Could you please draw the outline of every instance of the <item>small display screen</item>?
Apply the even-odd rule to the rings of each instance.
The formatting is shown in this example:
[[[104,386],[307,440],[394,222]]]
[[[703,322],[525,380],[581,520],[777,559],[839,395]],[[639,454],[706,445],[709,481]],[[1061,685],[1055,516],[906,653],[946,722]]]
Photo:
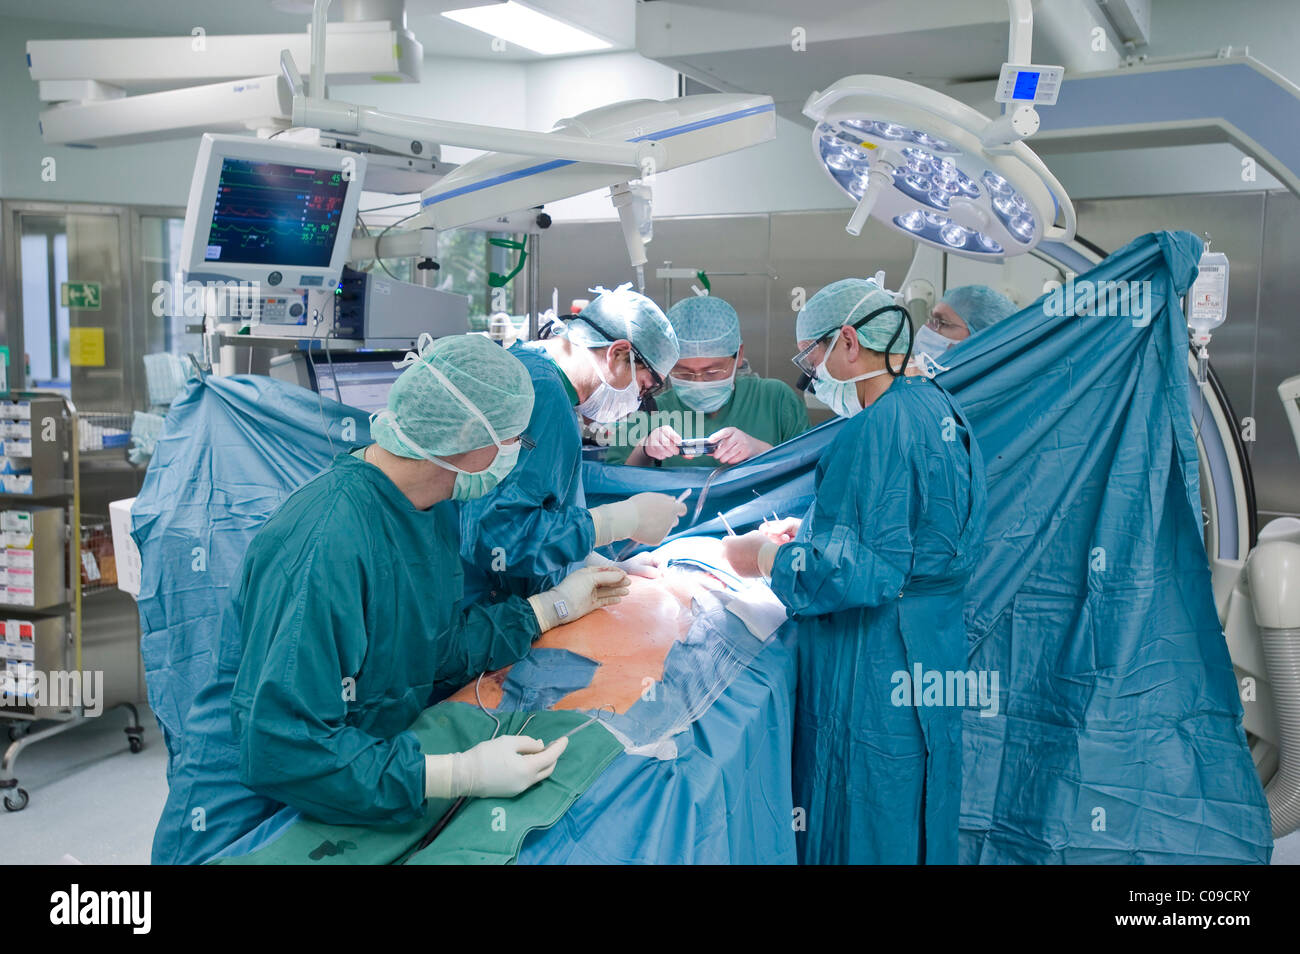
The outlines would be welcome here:
[[[204,259],[209,262],[282,266],[327,267],[331,261],[349,183],[340,171],[245,159],[223,158]]]
[[[1034,100],[1041,75],[1039,72],[1027,71],[1019,71],[1016,77],[1013,94],[1013,100]]]
[[[392,358],[388,357],[383,362],[334,360],[331,365],[317,359],[314,369],[319,393],[325,397],[370,413],[382,410],[386,405],[388,394],[402,370],[392,368]]]

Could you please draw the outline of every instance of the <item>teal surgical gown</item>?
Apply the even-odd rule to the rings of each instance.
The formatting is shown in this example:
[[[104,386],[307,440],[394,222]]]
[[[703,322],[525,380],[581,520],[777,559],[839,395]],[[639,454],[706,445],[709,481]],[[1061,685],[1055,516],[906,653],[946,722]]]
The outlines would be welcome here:
[[[197,863],[208,859],[286,804],[332,824],[403,823],[419,817],[424,805],[424,762],[415,735],[406,730],[424,708],[482,672],[506,666],[524,656],[540,629],[526,600],[511,599],[494,606],[458,607],[462,578],[455,510],[448,501],[420,512],[378,468],[346,454],[290,496],[260,530],[246,552],[222,628],[214,675],[196,698],[153,843],[154,863]]]
[[[799,622],[798,675],[794,733],[794,803],[806,830],[796,833],[802,863],[956,863],[961,785],[961,709],[952,697],[905,693],[919,669],[923,688],[940,674],[966,671],[967,643],[963,621],[963,589],[982,548],[986,507],[983,462],[958,405],[939,385],[922,377],[901,377],[876,401],[845,424],[816,466],[816,496],[795,540],[778,548],[771,587]]]
[[[582,446],[575,405],[577,394],[541,345],[517,343],[509,351],[522,361],[530,374],[536,398],[526,433],[535,446],[522,446],[516,466],[489,495],[461,504],[462,554],[467,565],[465,595],[468,600],[498,599],[506,595],[526,596],[554,586],[587,557],[595,545],[595,527],[586,505],[582,482]]]

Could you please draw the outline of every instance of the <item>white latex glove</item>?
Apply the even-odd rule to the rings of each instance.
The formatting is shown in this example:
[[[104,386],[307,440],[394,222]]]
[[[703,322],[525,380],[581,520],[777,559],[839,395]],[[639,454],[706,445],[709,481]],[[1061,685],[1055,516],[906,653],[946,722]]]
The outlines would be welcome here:
[[[729,465],[741,462],[771,449],[772,445],[766,443],[734,427],[726,427],[709,436],[709,440],[717,443],[712,456],[721,463]]]
[[[722,542],[724,554],[736,574],[743,577],[769,577],[779,545],[759,529],[742,535],[723,537]]]
[[[629,591],[626,572],[615,567],[602,568],[585,567],[572,572],[554,588],[528,598],[543,632],[582,617],[596,609],[619,602]]]
[[[672,426],[664,425],[653,429],[642,443],[642,448],[649,457],[656,460],[662,460],[679,455],[680,449],[681,436]]]
[[[760,525],[759,530],[778,544],[791,542],[796,538],[802,523],[802,518],[788,517],[775,521],[766,521]]]
[[[584,561],[585,566],[600,568],[609,567],[620,569],[630,575],[653,579],[662,576],[663,571],[661,561],[648,551],[637,554],[623,561],[614,561],[593,550]]]
[[[630,575],[653,579],[662,576],[663,568],[660,560],[650,552],[646,551],[635,555],[614,565],[623,570]]]
[[[610,504],[603,505],[590,510],[596,530],[596,547],[603,546],[618,540],[629,539],[652,545],[660,544],[687,510],[685,502],[667,494],[647,492]]]
[[[511,735],[485,741],[464,752],[447,755],[426,756],[426,797],[453,798],[468,797],[513,797],[552,774],[559,757],[567,747],[568,739],[564,738],[546,747],[540,740],[525,736]]]

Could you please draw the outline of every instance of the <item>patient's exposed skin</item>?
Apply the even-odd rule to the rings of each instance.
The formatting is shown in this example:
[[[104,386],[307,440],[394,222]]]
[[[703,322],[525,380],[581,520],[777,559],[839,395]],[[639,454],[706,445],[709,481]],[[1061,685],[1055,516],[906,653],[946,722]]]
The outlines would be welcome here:
[[[628,710],[639,698],[649,684],[662,678],[665,657],[672,644],[686,635],[692,620],[691,601],[702,589],[719,589],[721,584],[703,572],[670,568],[658,579],[630,577],[630,593],[619,603],[547,632],[534,643],[535,647],[565,649],[600,662],[590,685],[565,696],[553,708],[592,710],[611,704],[619,714]],[[483,676],[479,692],[483,705],[491,709],[499,705],[503,694],[502,685],[509,673],[509,667]],[[711,541],[696,541],[689,553],[714,563]],[[475,704],[474,682],[450,696],[449,700]],[[684,555],[676,549],[672,555]]]

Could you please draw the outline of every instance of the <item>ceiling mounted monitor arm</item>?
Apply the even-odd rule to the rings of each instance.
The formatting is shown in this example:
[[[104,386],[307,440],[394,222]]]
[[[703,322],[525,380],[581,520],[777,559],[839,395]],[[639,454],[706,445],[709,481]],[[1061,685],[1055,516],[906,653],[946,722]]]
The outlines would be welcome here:
[[[286,50],[281,53],[281,70],[292,94],[292,125],[363,138],[365,134],[423,140],[481,150],[636,168],[664,163],[663,146],[657,142],[604,142],[578,137],[439,120],[393,113],[364,106],[306,95],[302,88],[302,80],[290,52]]]
[[[453,122],[410,116],[328,99],[325,94],[326,24],[330,0],[314,0],[312,23],[310,81],[306,88],[288,49],[281,52],[281,70],[292,94],[292,124],[365,139],[367,134],[430,141],[446,145],[529,156],[640,168],[664,163],[663,148],[657,142],[600,142],[585,138]]]
[[[1041,121],[1035,105],[1055,105],[1064,71],[1060,66],[1032,66],[1033,10],[1031,0],[1008,0],[1010,23],[1007,60],[1001,68],[995,99],[1003,104],[1003,114],[987,128],[980,140],[986,148],[995,149],[1023,140],[1038,132]]]
[[[1033,22],[1033,13],[1031,0],[1008,0],[1010,15],[1010,29],[1008,49],[1008,62],[1017,65],[1031,65]]]
[[[311,96],[322,99],[326,98],[325,75],[326,32],[327,13],[331,0],[314,0],[312,19],[310,75],[311,81],[308,91]]]

